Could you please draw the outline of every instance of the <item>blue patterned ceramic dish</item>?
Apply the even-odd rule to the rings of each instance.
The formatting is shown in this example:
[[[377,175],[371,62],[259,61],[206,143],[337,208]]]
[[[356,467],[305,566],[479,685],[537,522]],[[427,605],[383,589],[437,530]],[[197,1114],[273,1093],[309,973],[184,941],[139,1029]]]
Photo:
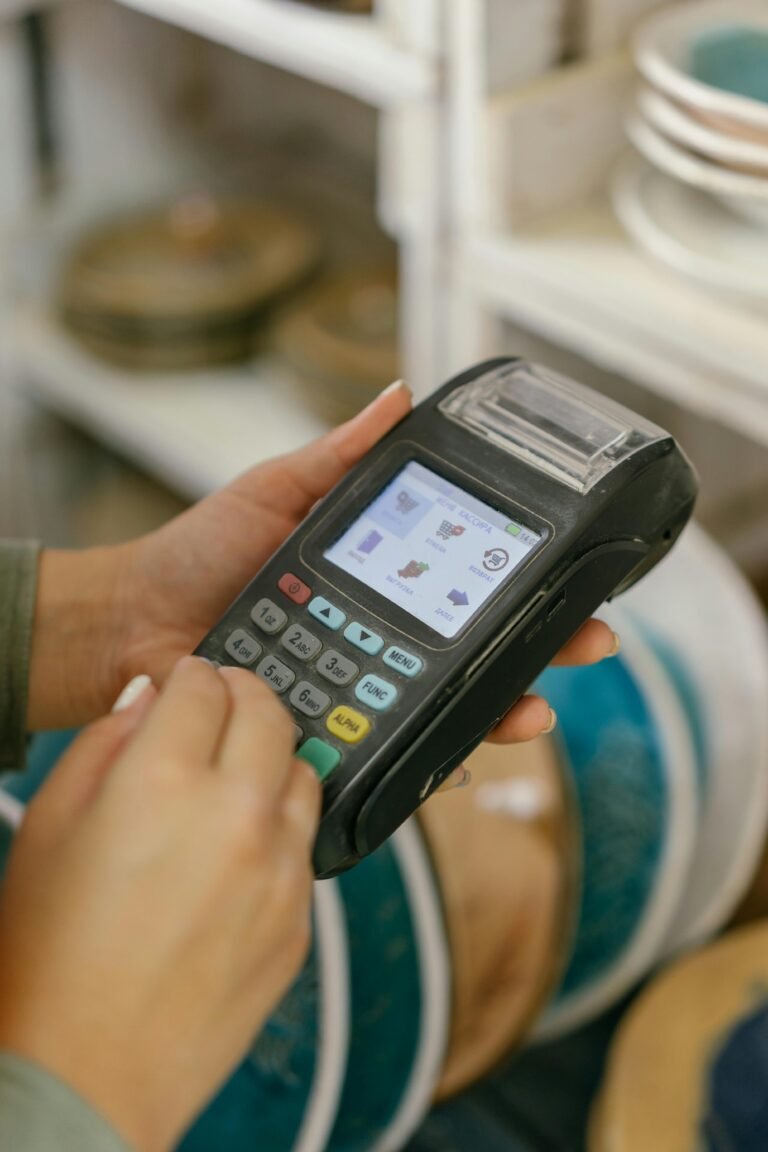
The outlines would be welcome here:
[[[696,760],[688,722],[672,681],[628,620],[614,609],[609,621],[622,638],[621,656],[593,667],[549,670],[537,684],[558,713],[563,769],[573,783],[581,831],[582,881],[578,922],[569,961],[560,989],[536,1032],[546,1039],[582,1024],[625,994],[656,963],[684,891],[695,842],[697,806]]]
[[[681,906],[667,944],[667,953],[703,940],[718,931],[730,918],[756,870],[768,828],[768,633],[764,612],[748,582],[724,554],[695,524],[688,528],[671,555],[621,602],[674,681],[686,711],[697,750],[702,801],[694,862]]]

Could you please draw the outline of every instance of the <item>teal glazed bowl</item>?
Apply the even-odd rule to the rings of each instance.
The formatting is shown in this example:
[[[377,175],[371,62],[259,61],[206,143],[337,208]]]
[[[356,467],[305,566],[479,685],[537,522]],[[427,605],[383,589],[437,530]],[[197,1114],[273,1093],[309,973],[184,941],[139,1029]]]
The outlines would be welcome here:
[[[712,87],[747,98],[768,104],[768,30],[735,22],[706,29],[694,38],[690,46],[690,74],[697,80]]]
[[[622,610],[628,614],[673,680],[687,713],[697,752],[701,806],[694,863],[685,896],[668,943],[669,953],[703,942],[722,929],[736,909],[758,867],[768,831],[768,635],[764,610],[751,586],[723,551],[696,525],[691,525],[664,563],[622,598]]]
[[[556,1037],[593,1019],[628,992],[657,963],[686,887],[694,846],[698,803],[697,764],[693,735],[674,682],[644,640],[616,610],[606,615],[623,640],[619,657],[588,668],[549,669],[536,685],[558,713],[561,765],[576,802],[581,843],[581,888],[576,929],[563,981],[535,1033],[540,1040]]]

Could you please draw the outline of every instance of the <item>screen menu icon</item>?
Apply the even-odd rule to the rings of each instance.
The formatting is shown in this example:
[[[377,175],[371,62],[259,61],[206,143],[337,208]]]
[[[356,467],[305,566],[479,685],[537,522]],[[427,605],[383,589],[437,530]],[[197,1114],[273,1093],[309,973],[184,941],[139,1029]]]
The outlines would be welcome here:
[[[358,550],[363,554],[370,555],[382,543],[384,538],[381,533],[375,530],[371,530],[358,546]]]

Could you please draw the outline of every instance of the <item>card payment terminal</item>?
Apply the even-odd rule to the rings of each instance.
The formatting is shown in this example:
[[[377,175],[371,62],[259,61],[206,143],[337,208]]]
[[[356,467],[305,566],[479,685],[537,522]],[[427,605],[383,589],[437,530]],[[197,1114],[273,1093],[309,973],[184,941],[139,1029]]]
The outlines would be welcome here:
[[[697,487],[694,471],[671,435],[587,387],[518,359],[500,359],[481,364],[451,381],[414,409],[312,512],[246,588],[196,651],[216,663],[246,666],[278,692],[295,720],[298,755],[311,762],[323,782],[324,808],[314,854],[317,876],[334,876],[378,847],[478,744],[599,605],[638,580],[670,549],[692,513]]]

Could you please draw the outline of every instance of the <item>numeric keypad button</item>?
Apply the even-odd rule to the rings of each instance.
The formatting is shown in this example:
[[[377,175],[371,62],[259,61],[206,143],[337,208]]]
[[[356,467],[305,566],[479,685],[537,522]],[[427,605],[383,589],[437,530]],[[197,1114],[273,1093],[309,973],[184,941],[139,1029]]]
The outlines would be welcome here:
[[[272,656],[266,656],[256,668],[256,674],[264,680],[279,694],[284,693],[293,683],[295,679],[295,673],[286,665]]]
[[[262,648],[256,639],[243,629],[237,629],[231,633],[225,644],[225,650],[236,662],[244,666],[250,666],[261,654]]]
[[[271,600],[263,597],[254,607],[251,611],[251,619],[263,633],[271,635],[280,631],[287,622],[287,614]]]
[[[310,717],[318,717],[324,714],[331,704],[331,697],[307,681],[300,681],[293,690],[289,698],[292,705],[299,711]]]
[[[310,660],[318,654],[322,647],[321,641],[301,625],[290,625],[281,638],[281,646],[298,660],[305,661]]]
[[[340,685],[346,685],[352,682],[359,673],[359,668],[354,662],[335,650],[326,650],[318,661],[316,666],[318,673],[330,682]]]

